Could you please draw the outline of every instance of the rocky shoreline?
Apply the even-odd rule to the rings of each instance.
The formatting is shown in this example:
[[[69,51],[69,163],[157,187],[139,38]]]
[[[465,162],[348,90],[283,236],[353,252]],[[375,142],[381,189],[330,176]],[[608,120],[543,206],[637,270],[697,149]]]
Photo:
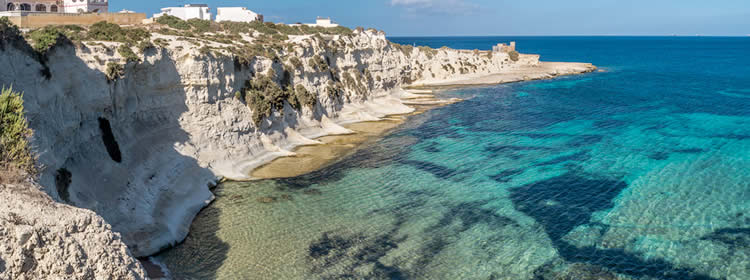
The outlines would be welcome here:
[[[287,48],[279,50],[276,57],[258,56],[244,63],[225,48],[207,54],[179,36],[156,34],[149,40],[168,43],[143,49],[134,62],[115,51],[123,43],[103,41],[56,45],[46,53],[43,60],[28,51],[28,45],[4,42],[0,51],[0,64],[7,66],[0,78],[0,85],[11,85],[23,94],[30,128],[35,131],[32,141],[41,169],[37,187],[57,203],[73,209],[85,208],[102,217],[101,228],[111,236],[102,246],[123,242],[120,259],[126,264],[116,266],[132,271],[132,277],[113,273],[117,278],[140,279],[143,267],[131,264],[134,258],[152,255],[183,240],[195,215],[214,198],[209,188],[220,178],[249,179],[252,170],[278,157],[292,155],[295,147],[320,143],[314,139],[324,136],[352,133],[341,125],[383,119],[390,115],[410,113],[414,102],[401,100],[403,86],[429,84],[438,81],[468,80],[527,69],[542,69],[536,76],[513,74],[509,80],[526,80],[530,77],[552,77],[560,73],[549,71],[536,55],[522,55],[515,62],[505,53],[470,52],[447,49],[411,48],[389,43],[384,33],[373,30],[356,30],[351,35],[319,36],[302,35],[289,38]],[[248,82],[258,78],[261,73],[284,73],[271,78],[274,83],[300,86],[315,94],[315,106],[296,108],[287,102],[259,122],[254,122],[254,110],[236,93],[245,92]],[[125,62],[121,75],[113,80],[109,75],[110,68],[106,62]],[[79,257],[94,265],[103,265],[107,258],[96,260],[86,254]],[[37,266],[21,273],[31,278],[42,270]],[[6,199],[21,195],[11,191]],[[226,45],[209,41],[206,46]],[[252,37],[242,44],[252,44]],[[584,67],[580,73],[592,70]]]

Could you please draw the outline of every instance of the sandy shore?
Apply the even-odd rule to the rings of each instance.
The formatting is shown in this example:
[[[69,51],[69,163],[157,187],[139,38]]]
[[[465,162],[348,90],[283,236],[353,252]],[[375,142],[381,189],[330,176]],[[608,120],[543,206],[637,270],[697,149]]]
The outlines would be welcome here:
[[[302,175],[323,168],[344,157],[354,152],[365,143],[381,137],[400,125],[410,116],[422,113],[428,110],[461,101],[457,99],[445,100],[437,99],[427,91],[412,91],[412,95],[404,99],[403,103],[413,107],[415,111],[407,114],[389,115],[379,121],[367,121],[347,124],[342,126],[354,132],[349,134],[324,136],[316,139],[322,144],[300,146],[294,149],[294,156],[280,157],[268,163],[259,167],[252,171],[251,176],[256,179],[288,178]],[[421,92],[417,95],[413,92]]]
[[[378,121],[369,121],[346,124],[342,126],[354,133],[328,136],[323,136],[316,139],[320,144],[299,146],[294,149],[292,156],[278,157],[252,170],[251,177],[256,179],[288,178],[305,174],[323,168],[353,152],[364,143],[382,136],[401,124],[411,115],[422,113],[430,109],[461,101],[456,99],[448,100],[438,99],[432,94],[433,89],[509,83],[514,82],[554,78],[560,76],[593,72],[597,69],[594,65],[586,63],[542,62],[538,65],[525,65],[510,69],[506,72],[489,75],[465,75],[460,78],[448,80],[416,82],[401,99],[403,104],[415,108],[413,113],[387,116]]]

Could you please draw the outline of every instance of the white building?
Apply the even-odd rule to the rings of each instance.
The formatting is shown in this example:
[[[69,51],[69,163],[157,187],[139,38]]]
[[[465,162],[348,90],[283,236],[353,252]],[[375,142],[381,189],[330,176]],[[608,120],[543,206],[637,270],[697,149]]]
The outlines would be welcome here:
[[[326,18],[319,17],[316,19],[316,23],[311,23],[305,24],[299,23],[295,24],[291,24],[291,26],[297,26],[304,25],[314,27],[319,27],[330,28],[337,27],[340,25],[332,21],[330,17]]]
[[[210,20],[212,19],[209,6],[205,4],[188,4],[183,7],[170,7],[162,8],[160,13],[154,14],[154,18],[160,17],[164,15],[169,15],[177,17],[183,20],[186,20],[195,18],[205,20]]]
[[[318,17],[315,24],[304,24],[306,25],[316,27],[321,27],[328,28],[337,27],[340,25],[332,21],[330,17],[326,18]]]
[[[0,11],[13,11],[36,12],[63,13],[85,13],[89,12],[96,13],[104,13],[108,12],[108,0],[0,0]]]
[[[310,26],[324,27],[327,28],[337,27],[340,25],[332,21],[330,17],[326,18],[318,17],[315,24],[307,24]]]
[[[244,7],[218,7],[216,13],[215,21],[219,22],[224,21],[245,22],[249,22],[258,21],[263,22],[263,16],[252,11]]]

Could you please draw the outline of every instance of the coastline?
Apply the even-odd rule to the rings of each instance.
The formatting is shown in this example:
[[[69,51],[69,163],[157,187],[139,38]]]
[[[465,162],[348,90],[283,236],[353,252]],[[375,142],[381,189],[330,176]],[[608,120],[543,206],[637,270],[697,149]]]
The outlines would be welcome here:
[[[526,81],[552,79],[563,76],[584,74],[596,71],[597,67],[590,63],[558,62],[539,62],[539,65],[525,65],[511,71],[486,75],[467,75],[452,79],[418,81],[405,87],[393,96],[400,100],[401,104],[409,107],[414,111],[404,113],[390,114],[374,119],[366,119],[361,121],[351,120],[338,123],[347,132],[326,134],[308,138],[312,140],[305,144],[297,145],[282,153],[275,153],[264,156],[253,164],[248,170],[248,178],[231,181],[246,181],[295,177],[321,169],[352,153],[369,141],[373,141],[386,135],[406,121],[409,116],[423,113],[432,109],[463,101],[456,99],[440,99],[435,97],[434,91],[439,90],[476,86],[505,84]]]
[[[321,169],[354,152],[364,144],[368,142],[386,135],[406,121],[408,117],[426,112],[432,109],[462,101],[458,99],[439,99],[435,97],[431,90],[404,90],[401,95],[401,103],[411,108],[412,112],[386,115],[376,120],[368,120],[356,122],[342,123],[341,127],[347,129],[350,133],[324,135],[314,139],[315,143],[308,144],[295,147],[288,156],[282,156],[274,158],[259,165],[250,171],[251,180],[256,180],[295,177]]]

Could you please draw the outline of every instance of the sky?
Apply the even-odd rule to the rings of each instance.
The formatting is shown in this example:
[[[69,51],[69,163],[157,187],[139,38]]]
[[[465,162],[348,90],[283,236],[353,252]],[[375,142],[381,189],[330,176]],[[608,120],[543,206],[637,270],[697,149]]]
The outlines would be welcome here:
[[[216,7],[243,6],[263,15],[267,21],[287,23],[313,22],[316,16],[330,17],[340,24],[353,28],[359,26],[384,30],[390,36],[448,36],[539,35],[668,35],[745,36],[750,35],[750,0],[541,0],[318,0],[274,0],[256,1],[234,0],[110,0],[110,11],[131,10],[145,13],[150,17],[162,7],[179,6],[190,3],[207,3],[214,13]]]

